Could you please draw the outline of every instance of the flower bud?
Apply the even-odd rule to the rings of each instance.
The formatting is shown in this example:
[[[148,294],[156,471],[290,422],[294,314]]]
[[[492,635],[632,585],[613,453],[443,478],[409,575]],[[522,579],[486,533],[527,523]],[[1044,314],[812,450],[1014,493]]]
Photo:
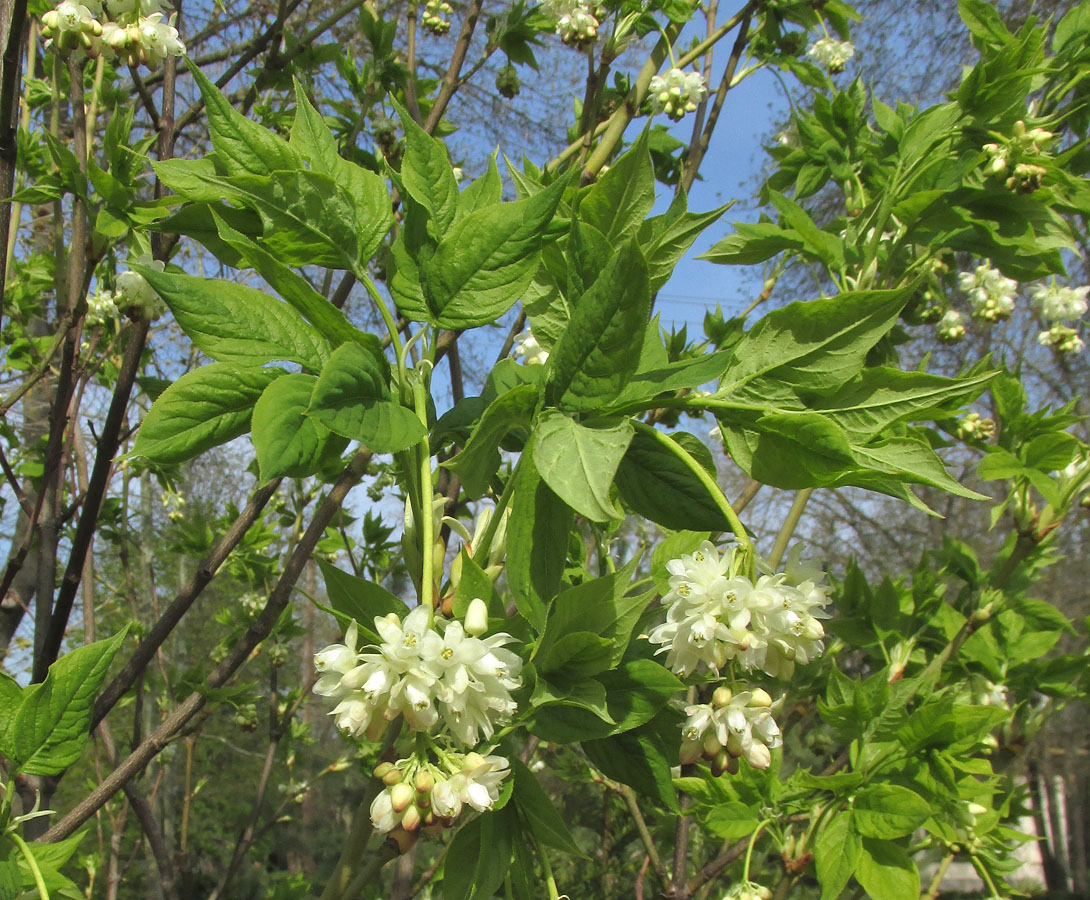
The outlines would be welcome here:
[[[686,740],[682,742],[679,754],[680,762],[684,765],[695,763],[703,756],[703,743],[698,740]]]
[[[409,806],[406,810],[401,822],[401,827],[407,832],[412,833],[418,830],[421,824],[422,818],[420,813],[416,806]]]
[[[710,732],[704,737],[702,745],[705,753],[708,757],[713,757],[721,751],[721,746],[714,732]]]
[[[724,686],[719,686],[714,692],[712,698],[713,705],[718,708],[724,708],[729,704],[732,697],[732,693],[730,689]]]
[[[413,790],[411,786],[403,782],[400,782],[391,786],[390,791],[391,802],[395,813],[400,813],[404,812],[409,808],[413,801]]]
[[[473,599],[470,603],[465,614],[464,624],[465,632],[477,638],[488,631],[488,613],[487,606],[484,600],[478,597]]]
[[[730,769],[730,764],[734,761],[725,750],[721,750],[714,758],[711,765],[711,770],[714,776],[718,777]]]
[[[748,705],[752,707],[763,708],[769,708],[772,704],[772,700],[769,694],[761,688],[755,688],[752,692],[751,698]]]
[[[414,780],[414,785],[417,792],[423,794],[429,794],[435,784],[434,776],[429,771],[421,770],[416,773]]]
[[[403,778],[403,774],[401,770],[392,766],[381,777],[383,782],[388,786],[393,786],[402,782]]]

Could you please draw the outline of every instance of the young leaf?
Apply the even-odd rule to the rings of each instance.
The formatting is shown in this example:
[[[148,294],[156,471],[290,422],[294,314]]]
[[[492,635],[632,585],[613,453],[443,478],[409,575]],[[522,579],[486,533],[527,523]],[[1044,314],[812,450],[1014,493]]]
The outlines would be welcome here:
[[[374,619],[393,612],[403,618],[408,612],[408,608],[404,602],[377,584],[354,576],[321,559],[316,559],[325,582],[327,596],[333,609],[354,620],[367,630],[373,630]]]
[[[577,411],[597,409],[616,397],[628,381],[640,361],[632,347],[641,345],[647,324],[650,302],[647,264],[635,242],[629,241],[618,250],[594,283],[577,302],[570,321],[548,362],[546,397],[550,404]]]
[[[423,280],[425,296],[441,328],[463,329],[492,323],[516,302],[532,281],[539,263],[539,252],[546,227],[554,214],[568,180],[562,179],[527,200],[488,206],[470,213],[455,223],[443,236],[433,256],[425,267]]]
[[[146,267],[136,267],[167,303],[179,324],[197,347],[217,361],[242,365],[262,365],[275,361],[296,362],[317,373],[330,353],[325,339],[291,307],[260,291],[231,282],[158,272]]]
[[[430,135],[416,123],[404,108],[392,101],[404,128],[406,148],[399,175],[406,193],[426,210],[430,221],[429,229],[437,239],[446,234],[454,222],[458,207],[459,192],[444,142]]]
[[[859,834],[865,837],[888,839],[900,837],[910,833],[923,824],[931,814],[928,804],[920,795],[902,786],[887,783],[871,785],[856,793],[852,816],[855,827]]]
[[[225,363],[212,363],[184,375],[165,390],[153,404],[141,425],[132,454],[162,464],[183,462],[249,431],[253,408],[266,387],[286,372],[279,368],[241,367]]]
[[[904,849],[895,844],[871,838],[863,838],[862,849],[857,860],[854,873],[857,880],[870,897],[885,900],[918,900],[920,893],[920,877],[915,865]]]
[[[31,686],[23,692],[22,700],[12,722],[10,737],[12,771],[30,775],[58,775],[78,760],[89,735],[88,730],[94,698],[126,633],[122,631],[108,639],[80,647],[57,660],[50,668],[45,681]]]
[[[331,431],[353,440],[359,440],[375,453],[396,452],[420,440],[425,432],[423,425],[414,413],[395,400],[391,400],[383,363],[374,355],[356,344],[345,343],[335,350],[319,375],[306,413]]]
[[[828,820],[818,836],[814,849],[816,872],[822,891],[820,900],[834,900],[841,895],[855,869],[862,847],[862,843],[859,836],[851,827],[852,817],[851,813],[841,813],[833,816]]]
[[[441,886],[445,900],[489,900],[502,885],[511,863],[514,838],[518,831],[517,815],[513,809],[506,807],[500,810],[489,811],[465,825],[459,830],[451,843]]]
[[[648,133],[645,129],[629,150],[619,157],[608,170],[592,185],[586,189],[579,202],[578,213],[581,220],[601,232],[613,247],[619,247],[637,232],[654,203],[655,176],[648,149]]]
[[[517,757],[512,759],[512,773],[514,782],[513,799],[520,814],[535,838],[545,845],[580,858],[586,858],[575,843],[566,825],[549,798],[529,769]]]
[[[583,425],[561,412],[545,411],[537,422],[533,447],[534,463],[542,478],[565,503],[592,521],[603,522],[621,518],[622,514],[610,499],[610,490],[616,470],[632,439],[633,427],[627,419],[600,421]]]
[[[277,477],[304,477],[315,474],[329,455],[342,453],[348,441],[334,434],[312,418],[305,415],[317,378],[301,373],[291,373],[278,378],[267,387],[255,405],[251,423],[251,431],[262,483]]]

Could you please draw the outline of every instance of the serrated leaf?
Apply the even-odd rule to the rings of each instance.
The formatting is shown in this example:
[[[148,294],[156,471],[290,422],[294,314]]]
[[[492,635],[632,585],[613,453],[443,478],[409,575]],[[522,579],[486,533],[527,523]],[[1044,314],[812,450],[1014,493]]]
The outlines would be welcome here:
[[[258,290],[231,282],[164,273],[142,266],[136,268],[167,303],[179,324],[197,347],[217,361],[244,366],[283,361],[295,362],[317,372],[329,355],[329,345],[317,330],[307,323],[293,308]]]
[[[578,213],[580,218],[603,234],[612,246],[617,247],[635,234],[654,205],[655,193],[654,171],[648,148],[648,132],[644,130],[631,148],[621,155],[595,183],[586,189],[579,202]]]
[[[300,478],[315,474],[329,453],[342,453],[348,441],[330,432],[312,417],[305,416],[317,380],[314,376],[301,373],[291,373],[278,378],[267,387],[255,405],[251,422],[252,439],[255,447],[262,483],[283,476]]]
[[[856,830],[861,836],[886,839],[896,838],[910,833],[923,824],[931,814],[930,807],[920,795],[909,789],[895,784],[876,784],[861,789],[855,796],[853,807],[853,820]]]
[[[862,849],[857,860],[854,873],[857,880],[872,900],[918,900],[920,893],[920,877],[915,865],[905,850],[895,844],[870,838],[863,838]]]
[[[407,111],[396,102],[392,102],[404,127],[406,148],[400,171],[400,179],[407,193],[427,211],[429,219],[434,223],[434,235],[438,237],[445,234],[454,222],[457,212],[459,192],[445,146],[442,141],[430,135],[414,121]]]
[[[316,561],[322,573],[326,588],[326,593],[332,608],[348,618],[353,619],[366,630],[373,631],[374,619],[392,612],[403,618],[409,611],[407,605],[400,599],[377,584],[355,576],[340,569],[319,557]]]
[[[828,820],[818,836],[814,848],[816,873],[822,890],[820,900],[834,900],[841,895],[855,869],[862,847],[860,836],[851,829],[851,813],[841,813],[833,816]]]
[[[140,427],[132,454],[162,464],[183,462],[249,431],[253,408],[262,393],[272,381],[286,373],[278,368],[244,367],[218,362],[193,370],[169,386],[153,404]]]

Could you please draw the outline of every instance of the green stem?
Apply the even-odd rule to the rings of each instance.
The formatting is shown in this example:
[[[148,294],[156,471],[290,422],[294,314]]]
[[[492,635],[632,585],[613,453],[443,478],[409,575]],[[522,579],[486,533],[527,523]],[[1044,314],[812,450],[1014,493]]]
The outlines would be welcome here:
[[[32,851],[25,841],[14,831],[8,835],[16,844],[19,848],[27,862],[33,876],[40,900],[49,900],[49,894],[46,888],[42,874]]]
[[[807,488],[797,492],[786,518],[777,536],[771,553],[767,560],[769,564],[774,570],[778,569],[787,549],[788,542],[796,529],[809,499],[813,492],[814,488]]]
[[[420,456],[420,464],[419,473],[422,499],[421,508],[422,566],[420,601],[429,611],[429,620],[434,614],[434,519],[432,499],[433,489],[430,446],[427,430],[427,400],[424,385],[418,380],[413,386],[414,398],[417,416],[425,428],[425,434],[417,448]]]
[[[545,877],[549,900],[559,900],[560,896],[551,867],[544,848],[538,840],[536,836],[532,835],[533,842]]]
[[[14,791],[14,782],[13,778],[9,778],[6,785],[2,805],[0,808],[0,835],[6,831],[10,815]]]
[[[990,891],[992,900],[1000,900],[1000,896],[994,882],[984,866],[976,856],[971,856],[971,861],[974,867],[985,883]]]
[[[755,573],[756,555],[751,541],[743,525],[715,479],[707,471],[704,467],[687,452],[683,446],[655,428],[638,421],[634,421],[635,427],[649,437],[651,437],[681,461],[697,478],[707,490],[719,509],[723,513],[746,557],[746,566],[751,575]]]
[[[521,456],[506,483],[494,509],[485,531],[477,545],[473,547],[473,560],[483,568],[488,558],[494,538],[503,515],[509,504],[521,459]]]
[[[748,844],[744,862],[743,873],[743,882],[748,882],[752,855],[757,839],[764,828],[771,823],[771,819],[766,819],[759,824],[752,834]]]
[[[385,301],[370,278],[363,272],[356,272],[356,276],[364,286],[371,297],[384,321],[391,339],[391,344],[398,359],[402,361],[402,348],[400,336],[397,328],[396,321],[392,315]]]

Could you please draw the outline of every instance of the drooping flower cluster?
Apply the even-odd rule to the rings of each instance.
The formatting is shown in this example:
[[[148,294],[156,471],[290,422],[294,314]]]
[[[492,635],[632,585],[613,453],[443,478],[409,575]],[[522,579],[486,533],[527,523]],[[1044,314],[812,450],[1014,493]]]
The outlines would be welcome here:
[[[168,57],[185,55],[185,47],[174,24],[174,13],[166,23],[163,19],[166,8],[159,0],[106,0],[105,5],[98,0],[85,0],[81,3],[70,0],[64,0],[59,5],[42,15],[42,34],[58,52],[64,55],[81,50],[92,56],[119,57],[122,61],[134,66],[143,63],[153,68]]]
[[[791,678],[796,662],[804,664],[822,654],[824,630],[819,618],[827,617],[823,609],[829,601],[829,586],[824,584],[824,572],[801,559],[801,545],[792,548],[784,573],[759,575],[755,583],[743,574],[733,574],[734,553],[721,555],[711,543],[705,540],[697,551],[668,562],[670,590],[661,601],[667,609],[667,621],[651,630],[648,639],[666,653],[666,665],[683,677],[702,667],[717,671],[734,659],[745,671],[762,670],[774,677]]]
[[[986,261],[971,272],[961,272],[958,276],[958,287],[967,294],[973,311],[972,316],[991,322],[1009,318],[1015,307],[1014,299],[1018,290],[1018,284],[1015,280],[1004,277],[998,269],[990,266],[990,261]]]
[[[452,6],[445,0],[428,0],[425,6],[422,18],[422,24],[425,29],[436,35],[442,35],[448,32],[451,24],[447,18],[453,11]]]
[[[773,895],[771,889],[751,881],[745,880],[731,886],[723,900],[771,900]]]
[[[771,764],[770,750],[782,744],[781,732],[771,713],[772,701],[767,692],[760,688],[734,693],[724,686],[715,689],[711,704],[695,704],[686,708],[687,719],[682,727],[681,762],[685,764],[692,763],[704,758],[711,762],[713,774],[720,775],[725,771],[736,773],[738,769],[738,759],[744,757],[752,768],[765,769]]]
[[[1035,285],[1029,289],[1033,299],[1039,304],[1042,315],[1050,322],[1065,322],[1077,320],[1087,312],[1090,286],[1084,286],[1076,288],[1057,285],[1054,281],[1047,285]]]
[[[674,66],[663,75],[656,75],[652,77],[649,88],[649,93],[652,110],[656,114],[665,112],[673,121],[680,121],[687,112],[694,112],[707,95],[707,86],[704,77],[697,71],[687,72]]]
[[[426,732],[442,720],[444,727],[465,746],[476,746],[481,734],[488,740],[498,724],[517,711],[509,692],[521,686],[521,658],[503,647],[514,639],[505,632],[481,638],[487,627],[487,611],[481,616],[483,601],[473,600],[466,615],[467,623],[437,617],[430,623],[428,609],[416,606],[403,620],[395,613],[374,619],[375,628],[382,642],[377,646],[358,649],[358,627],[354,621],[347,630],[344,644],[332,644],[315,655],[315,669],[321,675],[313,690],[338,702],[331,712],[338,726],[350,734],[374,736],[386,722],[403,715],[412,729]]]
[[[590,5],[580,0],[543,0],[540,6],[541,11],[556,22],[556,29],[563,42],[575,46],[590,44],[597,40],[600,21],[596,10]]]
[[[412,844],[421,828],[449,827],[466,806],[481,812],[491,808],[498,799],[502,782],[510,772],[508,760],[502,756],[448,751],[440,753],[439,765],[415,756],[393,763],[385,762],[376,767],[374,775],[386,785],[371,804],[370,814],[375,830],[393,837],[404,852]]]
[[[966,332],[962,315],[956,310],[949,309],[943,314],[936,327],[937,334],[940,340],[947,343],[954,343],[964,337]]]
[[[814,42],[807,50],[807,55],[830,72],[835,74],[843,71],[847,62],[854,56],[855,50],[853,43],[849,41],[842,41],[827,37]]]
[[[521,358],[525,365],[542,365],[546,363],[549,357],[549,352],[542,347],[529,328],[518,335],[512,351],[516,358]]]
[[[1064,354],[1081,352],[1086,345],[1075,329],[1061,324],[1056,323],[1047,330],[1038,333],[1038,343],[1044,346],[1050,347],[1059,353]]]

